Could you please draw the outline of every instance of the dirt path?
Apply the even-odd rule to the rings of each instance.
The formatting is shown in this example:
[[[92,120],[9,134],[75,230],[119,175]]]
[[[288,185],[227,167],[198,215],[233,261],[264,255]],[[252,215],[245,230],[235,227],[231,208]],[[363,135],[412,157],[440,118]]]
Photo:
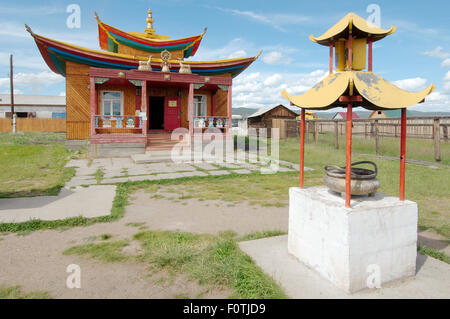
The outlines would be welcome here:
[[[130,238],[139,231],[136,227],[127,226],[128,223],[144,223],[150,230],[176,230],[199,233],[210,233],[215,234],[221,231],[232,230],[241,235],[260,230],[287,230],[288,222],[288,208],[268,208],[254,207],[242,204],[229,207],[228,203],[212,201],[203,202],[193,199],[178,203],[164,199],[151,199],[148,193],[141,191],[133,194],[133,200],[126,209],[125,216],[120,220],[112,223],[96,224],[86,227],[77,227],[65,231],[53,230],[38,231],[25,236],[19,236],[15,234],[0,237],[0,284],[8,286],[19,285],[26,291],[45,291],[55,298],[171,298],[182,295],[194,298],[199,294],[204,293],[206,288],[177,276],[171,285],[155,283],[155,281],[165,274],[150,276],[145,264],[135,262],[113,263],[104,263],[78,256],[64,256],[62,252],[72,246],[98,241],[98,236],[106,233],[114,235],[111,240]],[[67,274],[66,267],[70,264],[78,264],[81,268],[81,289],[67,289],[66,284]],[[229,291],[213,290],[204,294],[202,298],[223,298],[229,295]]]

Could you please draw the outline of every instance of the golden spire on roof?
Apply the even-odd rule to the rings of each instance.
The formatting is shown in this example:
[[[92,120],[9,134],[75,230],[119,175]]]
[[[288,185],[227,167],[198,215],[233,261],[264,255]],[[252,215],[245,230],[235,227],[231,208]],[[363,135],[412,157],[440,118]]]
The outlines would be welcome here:
[[[145,29],[145,33],[146,33],[148,37],[152,37],[154,35],[155,31],[155,29],[153,27],[154,19],[152,17],[152,11],[150,8],[148,11],[148,16],[146,20],[147,24],[147,28]]]

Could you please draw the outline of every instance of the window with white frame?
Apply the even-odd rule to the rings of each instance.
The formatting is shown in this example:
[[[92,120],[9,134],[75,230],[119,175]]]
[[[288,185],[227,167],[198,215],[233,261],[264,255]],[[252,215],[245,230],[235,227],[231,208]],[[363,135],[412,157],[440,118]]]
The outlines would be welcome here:
[[[106,116],[110,116],[113,115],[118,116],[123,115],[123,93],[119,91],[102,91],[101,96],[101,111],[102,115]]]
[[[206,95],[194,95],[194,117],[206,117],[207,115],[207,99]]]

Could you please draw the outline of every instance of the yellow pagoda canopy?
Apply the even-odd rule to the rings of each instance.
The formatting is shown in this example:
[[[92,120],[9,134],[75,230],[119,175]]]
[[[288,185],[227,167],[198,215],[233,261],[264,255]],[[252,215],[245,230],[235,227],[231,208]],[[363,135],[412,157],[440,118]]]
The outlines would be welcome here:
[[[340,38],[348,38],[350,28],[352,31],[352,35],[357,38],[367,38],[369,35],[372,36],[372,41],[376,41],[380,40],[396,31],[396,27],[394,25],[389,29],[382,29],[378,27],[364,19],[354,13],[349,13],[343,18],[323,34],[318,37],[313,36],[315,35],[310,35],[310,40],[319,44],[327,46],[330,44],[330,40],[336,40]]]
[[[346,71],[331,74],[302,95],[296,96],[292,96],[284,89],[281,95],[293,104],[302,108],[313,109],[329,109],[335,107],[345,107],[348,102],[339,100],[342,95],[353,96],[360,95],[363,100],[357,104],[369,110],[388,109],[396,109],[405,108],[423,102],[426,96],[432,92],[435,88],[435,84],[430,84],[427,88],[419,92],[408,92],[400,88],[372,72],[360,71]]]

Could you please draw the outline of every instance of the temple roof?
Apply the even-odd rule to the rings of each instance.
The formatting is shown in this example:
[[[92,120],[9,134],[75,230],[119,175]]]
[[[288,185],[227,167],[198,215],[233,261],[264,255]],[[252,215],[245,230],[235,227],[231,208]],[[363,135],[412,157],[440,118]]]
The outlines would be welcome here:
[[[319,44],[328,46],[331,39],[348,38],[349,31],[350,25],[352,28],[352,34],[357,38],[366,38],[370,35],[372,35],[372,41],[377,41],[395,32],[397,27],[393,26],[389,29],[383,29],[379,28],[373,24],[362,18],[354,13],[349,13],[343,18],[323,34],[318,37],[313,36],[315,35],[310,35],[310,40]]]
[[[362,98],[362,102],[358,102],[355,106],[361,106],[370,110],[396,109],[405,108],[423,102],[426,96],[430,94],[435,88],[435,84],[430,84],[427,88],[419,92],[408,92],[396,86],[373,72],[359,71],[345,71],[331,74],[305,93],[297,96],[290,95],[287,91],[283,90],[282,96],[287,99],[293,104],[302,108],[313,109],[329,109],[335,107],[345,107],[348,102],[341,102],[340,97],[344,95],[360,95]]]
[[[101,48],[109,52],[118,53],[118,46],[119,44],[151,53],[159,53],[165,50],[172,51],[183,51],[184,58],[194,56],[207,29],[206,27],[201,34],[185,38],[169,40],[169,36],[154,34],[155,33],[126,32],[107,24],[100,20],[99,16],[95,12],[95,18],[97,19],[99,36],[99,43]]]

